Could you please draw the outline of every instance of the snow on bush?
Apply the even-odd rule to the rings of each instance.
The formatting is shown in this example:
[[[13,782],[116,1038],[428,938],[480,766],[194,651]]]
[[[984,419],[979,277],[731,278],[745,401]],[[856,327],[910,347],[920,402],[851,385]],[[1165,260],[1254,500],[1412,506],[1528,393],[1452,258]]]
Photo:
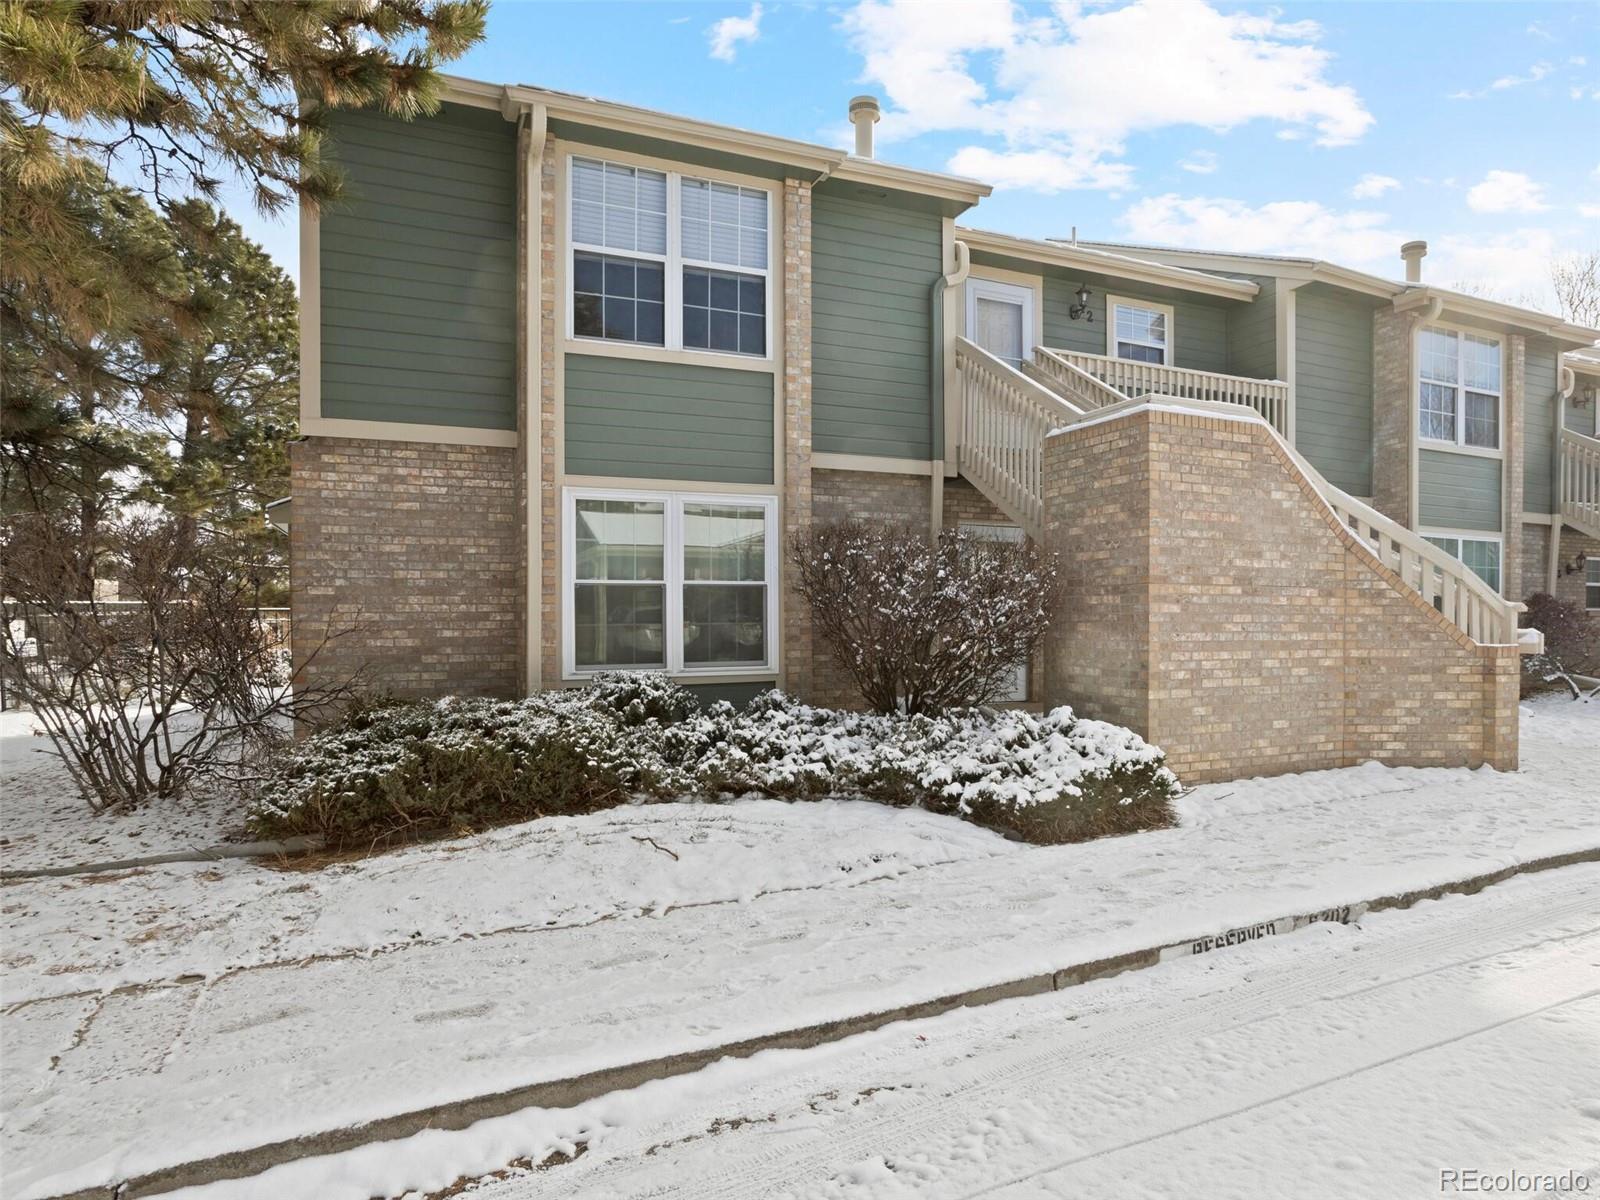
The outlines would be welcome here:
[[[1058,842],[1173,823],[1169,802],[1179,789],[1160,752],[1126,728],[1078,718],[1066,707],[1042,715],[971,708],[932,717],[843,712],[802,704],[774,690],[739,712],[723,702],[701,711],[692,693],[655,675],[622,673],[602,676],[589,688],[543,693],[518,702],[455,699],[365,709],[296,747],[261,789],[251,821],[263,836],[319,832],[334,838],[402,838],[549,815],[587,812],[637,799],[758,794],[782,798],[855,797],[949,813],[1038,842]]]

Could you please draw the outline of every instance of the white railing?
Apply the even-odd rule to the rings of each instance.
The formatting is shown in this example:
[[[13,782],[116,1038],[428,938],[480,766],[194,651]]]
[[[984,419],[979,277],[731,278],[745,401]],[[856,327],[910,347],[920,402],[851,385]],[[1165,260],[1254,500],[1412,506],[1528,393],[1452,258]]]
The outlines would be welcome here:
[[[1557,453],[1557,482],[1560,510],[1563,519],[1591,536],[1600,537],[1600,440],[1563,428],[1559,431]]]
[[[961,471],[997,506],[1036,540],[1042,535],[1042,500],[1041,463],[1045,439],[1052,430],[1082,418],[1086,409],[1073,404],[962,336],[953,341],[962,417],[958,462]]]
[[[1290,388],[1287,382],[1228,375],[1050,348],[1047,355],[1093,376],[1126,398],[1138,398],[1149,394],[1218,403],[1241,404],[1254,409],[1280,434],[1287,435]]]
[[[1095,410],[1128,398],[1096,376],[1067,360],[1061,353],[1038,345],[1031,361],[1025,361],[1022,368],[1024,373],[1044,384],[1077,406],[1089,410]]]

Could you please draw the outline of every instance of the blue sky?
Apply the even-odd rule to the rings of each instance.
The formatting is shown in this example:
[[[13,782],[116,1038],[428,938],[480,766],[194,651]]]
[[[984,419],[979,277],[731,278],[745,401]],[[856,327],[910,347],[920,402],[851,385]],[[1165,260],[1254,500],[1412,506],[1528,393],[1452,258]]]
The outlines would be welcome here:
[[[485,42],[449,69],[488,81],[538,84],[815,141],[847,146],[846,101],[863,90],[883,98],[878,155],[894,162],[976,175],[997,189],[965,222],[1021,234],[1145,241],[1260,252],[1307,253],[1387,275],[1398,271],[1398,244],[1414,236],[1429,239],[1428,280],[1472,286],[1504,299],[1547,302],[1550,256],[1600,248],[1600,4],[1404,3],[1229,4],[1179,0],[1015,6],[1003,0],[862,0],[858,3],[496,2]],[[292,269],[293,229],[251,216],[250,227]]]

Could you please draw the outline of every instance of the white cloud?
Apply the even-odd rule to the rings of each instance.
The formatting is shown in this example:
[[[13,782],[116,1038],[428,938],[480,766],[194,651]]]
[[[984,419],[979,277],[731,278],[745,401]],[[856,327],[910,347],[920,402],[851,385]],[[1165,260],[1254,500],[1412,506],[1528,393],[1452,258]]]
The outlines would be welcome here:
[[[1195,174],[1206,175],[1213,174],[1219,169],[1220,161],[1217,154],[1209,150],[1201,149],[1192,152],[1178,163],[1179,168]]]
[[[1467,193],[1467,204],[1473,211],[1481,213],[1535,212],[1548,208],[1543,199],[1543,188],[1524,173],[1502,170],[1490,170],[1480,182],[1470,188]]]
[[[733,16],[722,18],[711,25],[707,31],[711,57],[730,63],[735,60],[740,43],[758,40],[763,12],[762,4],[758,1],[752,4],[749,14],[743,17]]]
[[[1003,141],[1005,149],[988,151],[1023,177],[1033,175],[1063,186],[1106,186],[1098,183],[1065,184],[1060,179],[1105,177],[1125,184],[1125,140],[1138,133],[1182,125],[1221,131],[1261,119],[1294,133],[1310,132],[1322,146],[1345,145],[1361,138],[1374,121],[1354,88],[1328,80],[1333,56],[1314,43],[1321,33],[1315,23],[1216,10],[1203,0],[1136,0],[1115,10],[1062,1],[1046,12],[1022,7],[1007,0],[978,0],[935,7],[920,0],[861,0],[842,20],[853,47],[864,59],[863,79],[882,88],[890,101],[879,140],[910,137],[927,132],[970,132]]]
[[[1047,194],[1067,190],[1096,189],[1117,192],[1132,185],[1132,168],[1125,163],[1104,160],[1096,155],[1076,153],[1070,149],[1050,149],[999,151],[980,146],[968,146],[957,152],[948,162],[947,168],[954,173],[980,179],[997,187],[1027,189]]]
[[[1578,210],[1579,214],[1588,219],[1600,219],[1600,204],[1578,204]]]
[[[1389,213],[1361,209],[1337,210],[1313,201],[1277,201],[1255,206],[1235,199],[1167,195],[1140,200],[1125,212],[1119,223],[1128,240],[1188,248],[1297,256],[1331,261],[1386,278],[1399,279],[1403,272],[1398,249],[1403,242],[1419,235],[1429,236],[1430,250],[1424,265],[1424,279],[1448,286],[1465,285],[1486,296],[1531,303],[1553,311],[1548,281],[1548,262],[1562,248],[1555,233],[1545,228],[1520,228],[1496,234],[1464,233],[1435,234],[1395,225]]]
[[[1354,265],[1396,256],[1402,238],[1390,227],[1387,213],[1364,210],[1335,211],[1316,201],[1276,201],[1257,206],[1228,198],[1185,197],[1170,193],[1137,201],[1121,218],[1121,225],[1131,240],[1180,247],[1312,257]]]
[[[1509,75],[1500,77],[1491,82],[1489,86],[1490,90],[1504,90],[1540,81],[1549,76],[1554,68],[1549,62],[1541,62],[1533,65],[1525,75]]]
[[[1402,186],[1399,180],[1391,176],[1373,173],[1366,173],[1348,190],[1351,197],[1357,199],[1370,199],[1379,197],[1388,191],[1398,189]]]

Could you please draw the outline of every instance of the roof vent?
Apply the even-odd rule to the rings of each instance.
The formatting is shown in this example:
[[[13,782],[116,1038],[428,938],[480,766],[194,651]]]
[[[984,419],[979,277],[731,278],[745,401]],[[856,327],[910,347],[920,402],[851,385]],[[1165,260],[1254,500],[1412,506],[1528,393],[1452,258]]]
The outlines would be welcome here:
[[[1422,276],[1422,260],[1427,253],[1428,247],[1427,242],[1422,240],[1413,240],[1403,244],[1399,252],[1405,265],[1405,278],[1407,283],[1420,283]]]
[[[855,153],[857,157],[870,158],[874,157],[873,134],[873,125],[881,119],[881,111],[878,99],[871,95],[860,95],[851,99],[848,110],[851,123],[855,126]]]

